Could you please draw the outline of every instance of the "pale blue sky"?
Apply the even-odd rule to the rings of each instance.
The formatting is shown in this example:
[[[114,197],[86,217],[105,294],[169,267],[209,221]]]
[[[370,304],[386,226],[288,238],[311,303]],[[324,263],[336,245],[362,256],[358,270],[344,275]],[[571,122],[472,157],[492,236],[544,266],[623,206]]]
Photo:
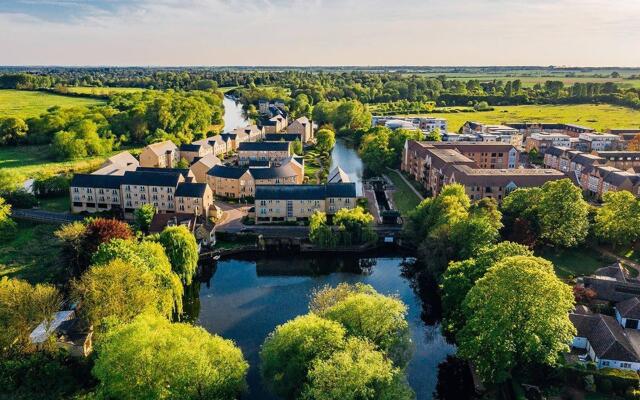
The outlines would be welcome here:
[[[367,65],[556,65],[579,66],[640,66],[640,0],[266,0],[0,0],[0,65]]]

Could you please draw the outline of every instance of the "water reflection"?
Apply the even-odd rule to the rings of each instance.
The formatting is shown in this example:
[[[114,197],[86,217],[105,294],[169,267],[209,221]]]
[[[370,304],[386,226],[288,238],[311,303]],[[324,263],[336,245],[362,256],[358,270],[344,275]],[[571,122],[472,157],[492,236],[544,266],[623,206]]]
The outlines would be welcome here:
[[[223,100],[224,112],[224,128],[225,132],[231,131],[235,129],[235,128],[247,126],[250,122],[245,116],[243,107],[241,103],[237,102],[230,98],[225,96]]]
[[[361,187],[363,173],[364,169],[362,161],[355,148],[349,147],[343,139],[338,138],[334,147],[331,153],[331,162],[330,171],[334,169],[336,166],[340,166],[349,177],[352,182],[356,182],[357,194],[362,196],[362,185]]]
[[[191,298],[185,302],[185,310],[189,310],[192,319],[209,331],[233,340],[240,346],[250,365],[248,380],[250,391],[246,398],[255,399],[273,399],[263,386],[259,374],[259,349],[266,336],[278,325],[308,311],[309,296],[313,291],[326,285],[334,286],[341,282],[370,284],[381,293],[397,295],[408,307],[408,319],[414,347],[414,354],[407,368],[408,380],[419,399],[430,399],[435,389],[439,364],[449,355],[454,353],[455,349],[440,333],[440,327],[435,318],[425,318],[425,309],[432,310],[433,306],[424,306],[423,302],[413,289],[411,280],[403,275],[403,266],[411,260],[396,255],[392,257],[381,255],[366,257],[355,257],[351,255],[251,258],[219,261],[217,267],[202,268],[201,280],[184,293]],[[434,322],[428,326],[425,321]]]

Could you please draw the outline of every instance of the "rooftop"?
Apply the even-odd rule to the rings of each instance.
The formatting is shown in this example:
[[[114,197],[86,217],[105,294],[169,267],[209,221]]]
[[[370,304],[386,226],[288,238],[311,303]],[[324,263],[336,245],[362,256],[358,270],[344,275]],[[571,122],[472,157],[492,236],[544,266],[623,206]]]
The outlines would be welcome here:
[[[257,185],[255,199],[282,200],[323,200],[330,197],[356,198],[356,190],[355,183],[330,183],[325,185]]]
[[[265,141],[263,142],[243,142],[239,144],[238,151],[288,151],[290,147],[290,142],[272,141]]]

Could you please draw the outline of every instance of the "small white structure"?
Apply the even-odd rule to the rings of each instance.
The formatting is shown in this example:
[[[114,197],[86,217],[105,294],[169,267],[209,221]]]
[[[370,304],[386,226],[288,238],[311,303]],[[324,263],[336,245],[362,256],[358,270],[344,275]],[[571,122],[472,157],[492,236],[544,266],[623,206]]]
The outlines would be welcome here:
[[[350,182],[350,179],[348,175],[338,166],[332,170],[329,174],[327,180],[328,183],[346,183]]]

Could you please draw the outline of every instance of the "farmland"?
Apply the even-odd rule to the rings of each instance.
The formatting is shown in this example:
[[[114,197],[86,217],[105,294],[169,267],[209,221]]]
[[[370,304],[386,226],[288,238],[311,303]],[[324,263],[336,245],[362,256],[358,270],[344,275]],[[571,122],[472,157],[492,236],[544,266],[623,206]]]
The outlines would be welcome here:
[[[603,131],[609,128],[640,128],[640,111],[622,107],[606,105],[583,104],[585,105],[536,105],[495,107],[494,111],[474,112],[455,112],[423,114],[422,116],[446,118],[448,122],[448,131],[457,132],[464,123],[470,120],[485,123],[498,124],[508,122],[520,122],[527,121],[567,123],[587,126]]]
[[[0,117],[12,116],[22,118],[34,117],[43,113],[49,108],[55,106],[67,107],[80,106],[90,106],[104,103],[103,100],[64,96],[45,92],[33,91],[5,90],[0,90]]]

